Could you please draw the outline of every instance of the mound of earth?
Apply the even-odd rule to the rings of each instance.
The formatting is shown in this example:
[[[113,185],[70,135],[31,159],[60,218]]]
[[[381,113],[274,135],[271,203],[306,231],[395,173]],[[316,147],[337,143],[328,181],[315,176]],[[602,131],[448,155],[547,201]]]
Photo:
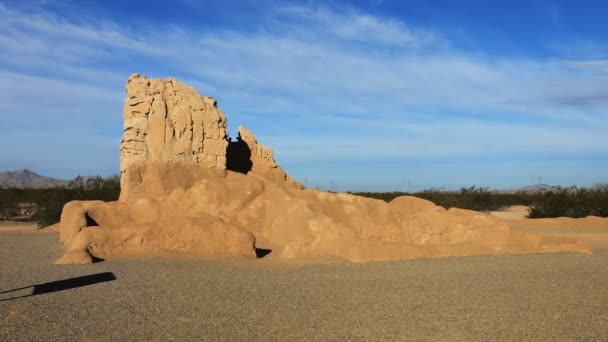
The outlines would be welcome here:
[[[527,218],[531,212],[531,208],[528,206],[518,205],[514,205],[501,210],[491,211],[488,213],[492,216],[502,220],[519,220]]]
[[[567,227],[575,229],[591,229],[608,231],[608,218],[606,218],[595,216],[588,216],[584,218],[572,218],[568,217],[550,218],[526,219],[516,220],[508,223],[511,226],[516,227],[520,227],[522,226],[538,228],[561,227]]]
[[[588,246],[601,249],[608,248],[608,218],[589,216],[584,218],[569,218],[565,217],[555,218],[529,219],[512,220],[506,222],[513,231],[528,233],[534,233],[546,237],[568,239],[582,242]]]
[[[427,201],[411,197],[399,197],[389,203],[348,194],[339,194],[307,189],[287,175],[274,159],[272,149],[258,143],[252,132],[240,126],[238,141],[227,140],[226,119],[212,98],[199,96],[193,89],[173,79],[150,80],[135,74],[130,77],[126,88],[128,96],[125,105],[125,130],[121,147],[121,195],[119,201],[106,203],[98,201],[70,202],[64,208],[60,224],[60,236],[67,252],[58,263],[90,263],[94,258],[201,257],[236,256],[255,258],[257,249],[270,249],[273,256],[288,258],[315,257],[337,257],[356,262],[480,254],[553,252],[564,251],[591,252],[585,245],[567,240],[511,231],[508,225],[486,214],[460,209],[447,210]]]

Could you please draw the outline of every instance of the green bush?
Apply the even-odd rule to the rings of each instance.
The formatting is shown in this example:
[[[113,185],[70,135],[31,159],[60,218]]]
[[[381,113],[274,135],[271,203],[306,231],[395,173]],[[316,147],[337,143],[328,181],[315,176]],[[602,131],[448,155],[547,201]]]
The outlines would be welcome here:
[[[608,187],[596,187],[589,189],[581,189],[575,192],[571,192],[564,190],[553,192],[549,192],[539,195],[534,202],[530,216],[532,218],[555,217],[563,216],[566,217],[581,218],[591,215],[595,216],[608,217]]]
[[[114,201],[118,199],[120,192],[120,180],[118,176],[113,176],[108,178],[95,177],[89,178],[78,178],[66,187],[60,187],[45,189],[18,189],[12,188],[4,189],[0,189],[0,214],[3,219],[13,219],[19,216],[19,206],[25,203],[34,204],[35,209],[28,219],[33,221],[37,221],[40,228],[58,222],[64,205],[73,200],[91,200]]]

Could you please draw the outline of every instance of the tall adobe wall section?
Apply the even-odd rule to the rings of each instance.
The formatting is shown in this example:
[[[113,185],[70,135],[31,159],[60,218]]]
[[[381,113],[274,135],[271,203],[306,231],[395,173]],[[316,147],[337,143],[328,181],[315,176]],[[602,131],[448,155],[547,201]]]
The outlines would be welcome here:
[[[239,127],[239,141],[235,144],[227,139],[226,118],[213,98],[199,95],[196,90],[172,78],[162,79],[148,79],[137,74],[129,76],[126,87],[127,97],[124,108],[124,131],[121,147],[121,199],[127,199],[132,191],[133,185],[140,182],[139,176],[125,172],[129,166],[138,161],[184,164],[198,164],[208,169],[221,170],[228,169],[246,174],[252,172],[270,180],[299,188],[303,186],[287,175],[274,160],[272,149],[258,143],[253,133],[243,127]],[[232,156],[227,155],[232,151]]]
[[[192,88],[172,78],[164,79],[149,79],[133,73],[129,78],[126,87],[127,97],[124,108],[124,133],[120,148],[121,156],[121,173],[123,173],[132,162],[141,160],[173,162],[191,164],[200,164],[209,168],[226,169],[226,153],[228,145],[225,114],[217,108],[216,101],[210,97],[201,96]]]

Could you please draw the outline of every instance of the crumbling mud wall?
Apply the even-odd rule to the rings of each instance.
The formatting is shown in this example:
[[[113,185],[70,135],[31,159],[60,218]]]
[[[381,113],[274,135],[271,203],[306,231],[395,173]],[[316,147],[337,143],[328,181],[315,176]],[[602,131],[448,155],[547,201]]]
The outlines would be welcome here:
[[[96,201],[67,203],[61,217],[61,237],[66,253],[59,263],[89,263],[95,258],[202,257],[256,257],[256,249],[272,250],[271,256],[281,258],[340,258],[357,262],[483,254],[556,252],[561,251],[592,252],[588,247],[578,242],[511,231],[507,224],[483,213],[458,209],[447,210],[427,201],[411,197],[399,197],[389,203],[347,194],[337,194],[304,188],[291,178],[275,161],[272,149],[259,144],[252,132],[240,126],[236,142],[227,140],[226,119],[211,98],[200,96],[192,89],[173,79],[151,80],[133,74],[127,84],[127,98],[125,106],[125,129],[121,151],[121,195],[119,201],[107,203]]]
[[[239,126],[237,140],[229,143],[228,154],[228,168],[229,170],[246,174],[250,172],[272,181],[281,183],[285,182],[289,185],[300,189],[304,186],[297,182],[282,169],[274,159],[274,152],[272,148],[263,145],[259,143],[251,131],[242,126]]]
[[[139,160],[155,160],[179,163],[192,163],[211,168],[225,169],[227,146],[226,116],[217,107],[216,101],[210,97],[201,96],[192,88],[172,78],[150,80],[137,74],[129,76],[126,87],[127,97],[124,107],[124,132],[121,144],[121,173],[128,167],[131,162]]]

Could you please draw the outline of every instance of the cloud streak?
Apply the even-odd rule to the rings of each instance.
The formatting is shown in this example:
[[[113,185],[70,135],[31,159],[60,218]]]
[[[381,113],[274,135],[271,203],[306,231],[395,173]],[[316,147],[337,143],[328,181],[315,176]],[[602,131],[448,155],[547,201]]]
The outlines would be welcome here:
[[[132,71],[155,77],[174,76],[195,86],[202,94],[215,96],[231,121],[231,128],[241,123],[255,131],[262,142],[274,146],[279,160],[354,160],[404,158],[414,155],[442,157],[447,154],[473,156],[488,153],[545,153],[549,151],[605,153],[607,143],[604,132],[608,129],[608,79],[605,59],[561,59],[559,55],[548,58],[505,58],[459,47],[447,34],[424,27],[415,27],[396,19],[360,13],[352,8],[338,12],[326,7],[292,6],[272,8],[263,15],[257,28],[252,30],[231,30],[166,22],[148,25],[128,25],[108,18],[76,20],[72,16],[38,10],[28,12],[0,5],[0,43],[5,49],[0,58],[0,90],[4,95],[0,107],[5,125],[27,131],[43,126],[56,127],[65,121],[72,129],[96,132],[84,145],[96,145],[96,139],[112,140],[120,136],[124,81]],[[22,154],[37,158],[36,152],[25,148]],[[79,146],[72,146],[74,155],[85,153]]]

